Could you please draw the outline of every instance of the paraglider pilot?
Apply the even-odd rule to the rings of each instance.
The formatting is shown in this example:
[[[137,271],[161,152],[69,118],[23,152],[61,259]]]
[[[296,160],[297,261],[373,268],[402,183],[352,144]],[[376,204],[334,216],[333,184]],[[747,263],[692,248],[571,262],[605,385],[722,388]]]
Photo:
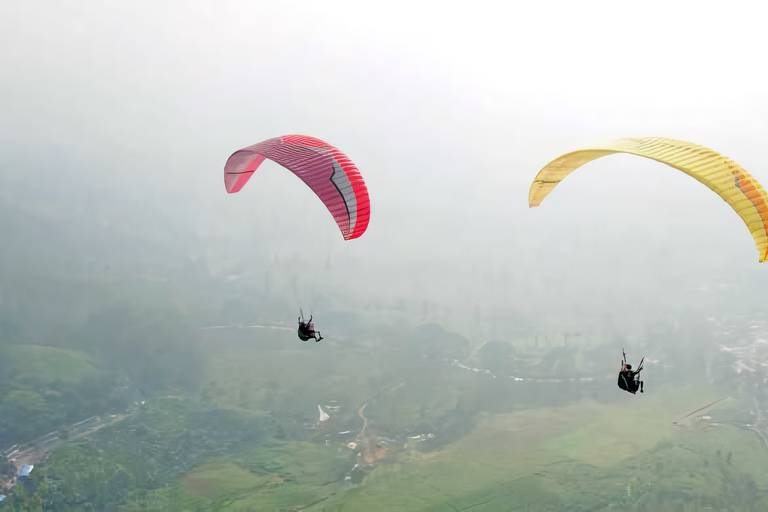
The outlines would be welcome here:
[[[298,337],[303,341],[307,341],[310,339],[314,339],[317,343],[323,338],[320,333],[321,332],[315,330],[312,321],[312,315],[309,320],[305,322],[302,315],[298,319]]]
[[[639,375],[643,368],[642,367],[644,358],[642,358],[637,370],[632,370],[632,366],[626,362],[626,354],[622,351],[624,358],[618,378],[618,387],[635,395],[638,390],[643,394],[643,381],[640,380]]]

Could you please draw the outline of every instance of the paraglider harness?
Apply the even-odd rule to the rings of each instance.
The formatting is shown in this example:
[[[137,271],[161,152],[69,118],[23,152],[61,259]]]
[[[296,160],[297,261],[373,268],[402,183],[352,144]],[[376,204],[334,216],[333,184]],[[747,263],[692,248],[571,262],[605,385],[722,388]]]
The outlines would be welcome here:
[[[323,338],[319,331],[315,331],[312,322],[312,314],[310,317],[309,321],[305,321],[303,316],[303,312],[300,308],[300,316],[298,319],[298,337],[303,341],[307,341],[310,339],[314,339],[317,343]]]
[[[631,366],[626,363],[626,354],[622,348],[623,360],[623,369],[619,372],[618,381],[618,387],[635,395],[639,388],[642,393],[642,384],[639,378],[639,375],[643,368],[644,357],[642,358],[637,370],[631,370]]]

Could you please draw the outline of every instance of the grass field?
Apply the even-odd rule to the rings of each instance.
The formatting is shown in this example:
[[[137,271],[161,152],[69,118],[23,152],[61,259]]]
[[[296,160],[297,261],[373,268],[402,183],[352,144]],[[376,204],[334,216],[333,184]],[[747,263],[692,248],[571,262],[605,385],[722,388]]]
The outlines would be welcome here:
[[[150,397],[120,422],[56,448],[34,471],[39,493],[128,510],[315,511],[486,511],[509,510],[542,511],[635,511],[768,510],[768,459],[764,442],[748,424],[748,405],[707,386],[653,388],[635,396],[615,390],[615,382],[567,383],[561,380],[527,379],[522,383],[452,366],[449,361],[371,348],[343,350],[303,344],[294,349],[264,349],[256,337],[223,338],[208,346],[203,386],[198,397],[162,393]],[[96,369],[81,353],[36,347],[12,347],[6,355],[58,379],[83,379]],[[318,422],[318,403],[330,411],[330,420]],[[498,407],[477,405],[491,396]]]
[[[96,363],[86,354],[79,351],[47,346],[29,345],[14,345],[0,348],[0,356],[4,359],[8,367],[18,369],[18,380],[34,379],[40,382],[53,382],[57,380],[64,382],[78,382],[86,378],[94,376],[97,372]]]
[[[253,444],[239,452],[212,456],[186,474],[174,491],[174,499],[191,509],[230,510],[305,510],[309,511],[384,510],[490,510],[709,510],[725,499],[751,510],[766,504],[763,498],[768,482],[754,476],[768,474],[766,450],[754,433],[706,419],[712,411],[706,409],[675,425],[676,419],[689,413],[690,404],[703,405],[712,402],[710,393],[686,389],[609,406],[588,400],[567,407],[531,409],[505,414],[482,414],[472,432],[458,441],[428,454],[419,450],[419,441],[411,441],[375,464],[359,485],[345,480],[355,461],[349,449],[339,443],[297,442],[273,442]]]

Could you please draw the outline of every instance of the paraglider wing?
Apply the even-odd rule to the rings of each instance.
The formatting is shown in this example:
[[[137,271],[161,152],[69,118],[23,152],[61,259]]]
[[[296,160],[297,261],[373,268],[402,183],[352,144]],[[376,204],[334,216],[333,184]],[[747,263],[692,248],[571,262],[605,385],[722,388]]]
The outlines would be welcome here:
[[[29,464],[22,464],[22,465],[19,472],[18,477],[24,477],[29,476],[34,467],[34,465]]]
[[[616,153],[627,153],[652,159],[668,165],[685,173],[699,181],[716,193],[736,211],[750,230],[759,252],[759,262],[768,260],[768,194],[753,177],[732,160],[710,149],[688,142],[663,138],[645,138],[643,139],[618,139],[598,146],[562,155],[545,166],[534,179],[529,192],[529,207],[539,206],[542,201],[561,181],[577,168],[597,158]]]
[[[300,135],[286,135],[261,142],[237,151],[228,158],[224,171],[225,186],[228,193],[236,193],[241,189],[265,159],[269,159],[287,168],[307,184],[324,203],[333,216],[346,240],[360,237],[367,230],[370,214],[369,198],[367,188],[360,172],[348,157],[336,148],[316,138]]]

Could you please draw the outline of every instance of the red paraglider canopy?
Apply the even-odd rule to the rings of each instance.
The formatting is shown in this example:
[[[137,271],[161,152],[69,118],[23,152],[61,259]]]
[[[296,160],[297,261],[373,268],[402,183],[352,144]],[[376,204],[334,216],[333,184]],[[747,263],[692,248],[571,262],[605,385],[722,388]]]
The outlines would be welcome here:
[[[242,188],[265,159],[270,159],[290,170],[309,186],[324,203],[333,216],[346,240],[360,237],[367,230],[370,214],[369,198],[367,188],[359,171],[349,158],[336,148],[316,138],[300,135],[288,135],[270,139],[239,150],[230,156],[225,165],[224,172],[225,185],[228,193],[236,193]]]

